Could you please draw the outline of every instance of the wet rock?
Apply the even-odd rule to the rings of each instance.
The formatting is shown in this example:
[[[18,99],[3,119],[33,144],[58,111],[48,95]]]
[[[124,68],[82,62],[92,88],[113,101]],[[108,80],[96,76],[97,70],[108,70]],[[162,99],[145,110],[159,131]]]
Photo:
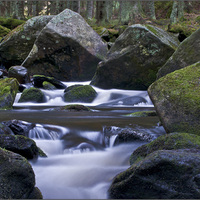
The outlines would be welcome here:
[[[35,189],[35,177],[34,172],[31,166],[27,160],[23,157],[18,154],[5,150],[4,150],[0,148],[0,161],[1,159],[0,166],[0,198],[3,199],[28,199]],[[39,197],[42,198],[42,196]]]
[[[97,92],[92,88],[93,87],[89,85],[85,85],[83,86],[78,86],[71,88],[73,89],[67,90],[65,91],[64,96],[64,101],[67,102],[81,102],[90,103],[96,98],[97,94]]]
[[[195,179],[200,172],[200,151],[195,149],[191,149],[189,150],[162,150],[154,152],[150,154],[144,159],[134,164],[127,170],[121,173],[115,177],[109,189],[109,198],[114,199],[199,199],[200,195],[199,186]]]
[[[177,47],[179,43],[176,39],[163,30],[158,28],[151,25],[144,26],[137,24],[128,27],[117,39],[114,44],[109,51],[106,57],[106,61],[103,61],[99,63],[95,74],[90,84],[101,88],[108,89],[112,88],[125,89],[146,90],[150,84],[156,80],[156,74],[159,68],[163,66],[163,65],[173,53]]]
[[[44,94],[40,89],[36,88],[32,88],[34,87],[27,89],[26,89],[22,92],[21,96],[18,102],[22,103],[23,102],[29,102],[38,103],[42,103],[46,102],[46,98]]]
[[[130,163],[131,165],[143,159],[151,153],[155,151],[162,150],[168,150],[187,149],[200,149],[200,136],[194,135],[195,134],[181,133],[169,133],[171,134],[166,134],[157,138],[157,139],[136,149],[132,154],[130,158]]]
[[[43,88],[44,86],[43,82],[44,84],[44,82],[48,82],[50,83],[58,89],[65,89],[66,87],[66,85],[65,85],[60,81],[56,79],[53,77],[49,77],[42,75],[33,75],[33,78],[34,86],[39,88]]]
[[[31,123],[24,121],[14,119],[9,121],[5,121],[1,123],[0,122],[0,126],[7,127],[11,130],[13,134],[17,135],[21,135],[24,136],[29,137],[29,131],[35,127],[35,124],[33,123]],[[7,134],[5,131],[4,134]]]
[[[188,66],[200,61],[200,48],[199,50],[200,43],[200,39],[199,35],[200,33],[200,29],[199,29],[182,42],[174,53],[162,67],[158,72],[157,76],[157,80],[158,79],[166,75],[167,74],[180,69]]]
[[[167,133],[174,132],[186,132],[195,134],[200,135],[200,122],[199,124],[200,117],[199,112],[200,114],[200,100],[199,102],[200,96],[199,88],[200,70],[200,62],[173,72],[159,79],[150,86],[148,90],[149,95],[154,105],[161,122]]]
[[[9,68],[8,73],[8,77],[12,78],[16,78],[20,84],[22,84],[30,82],[30,80],[27,69],[25,67],[21,66],[13,66]]]
[[[4,135],[0,134],[0,147],[2,148],[13,152],[19,154],[27,159],[33,159],[38,157],[39,153],[38,148],[36,144],[33,140],[23,136],[19,135]]]
[[[0,79],[0,109],[12,109],[12,106],[14,102],[16,95],[18,91],[19,84],[17,80],[14,78],[7,78],[5,79]]]
[[[132,128],[123,128],[111,126],[107,126],[105,127],[104,128],[104,134],[107,136],[117,135],[114,145],[118,145],[122,143],[128,143],[136,141],[151,141],[155,139],[155,136],[152,135],[141,130],[137,130]]]
[[[90,80],[95,73],[96,67],[99,61],[103,60],[107,52],[107,46],[103,42],[100,37],[85,21],[79,14],[68,9],[67,9],[62,12],[53,18],[45,27],[41,32],[32,49],[29,55],[23,64],[23,66],[27,67],[31,75],[36,74],[42,74],[48,76],[52,76],[60,80],[65,81],[73,81],[77,80],[80,81]]]
[[[0,56],[1,54],[0,62],[5,65],[7,69],[12,66],[18,65],[22,65],[21,64],[28,55],[33,46],[34,43],[40,32],[53,16],[38,16],[30,19],[26,22],[13,30],[8,34],[0,45]]]

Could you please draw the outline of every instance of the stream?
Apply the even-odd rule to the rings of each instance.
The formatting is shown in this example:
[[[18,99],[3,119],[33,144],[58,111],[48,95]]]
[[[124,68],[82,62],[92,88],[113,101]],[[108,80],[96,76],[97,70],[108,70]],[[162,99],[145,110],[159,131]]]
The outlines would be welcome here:
[[[106,126],[111,129],[124,128],[132,128],[137,131],[146,132],[156,137],[165,133],[164,129],[158,126],[159,117],[129,117],[124,115],[138,111],[155,110],[146,91],[120,90],[117,89],[105,90],[94,87],[98,94],[96,98],[92,103],[82,104],[90,107],[93,112],[70,112],[53,110],[54,107],[68,105],[62,99],[64,90],[53,90],[55,91],[42,90],[45,94],[48,101],[42,104],[28,103],[19,103],[17,102],[21,94],[17,94],[13,110],[1,112],[1,121],[16,119],[38,124],[35,128],[29,132],[29,137],[34,139],[39,147],[47,154],[48,158],[40,158],[35,161],[30,161],[36,176],[36,185],[42,192],[44,199],[104,199],[108,198],[107,191],[112,181],[115,176],[129,167],[129,157],[134,150],[147,142],[141,141],[137,141],[130,143],[115,145],[116,135],[105,135]],[[89,84],[89,82],[74,83],[63,83],[68,86],[76,84]]]

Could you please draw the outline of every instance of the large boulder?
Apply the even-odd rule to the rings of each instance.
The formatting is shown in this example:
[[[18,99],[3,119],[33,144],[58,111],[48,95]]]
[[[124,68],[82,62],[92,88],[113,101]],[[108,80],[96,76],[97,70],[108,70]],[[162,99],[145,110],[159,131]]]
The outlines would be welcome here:
[[[159,79],[150,86],[148,90],[149,95],[154,105],[161,122],[167,133],[174,132],[186,132],[195,134],[200,135],[200,114],[199,116],[200,110],[200,100],[199,102],[200,96],[199,83],[200,77],[200,62],[197,63],[179,70],[173,72]]]
[[[162,150],[154,152],[149,155],[144,159],[134,164],[127,170],[116,176],[109,190],[109,198],[114,199],[200,199],[200,166],[200,151],[195,149],[187,149],[182,150]]]
[[[5,79],[0,79],[0,109],[12,109],[12,106],[14,102],[16,95],[18,91],[19,85],[18,81],[14,78],[7,78]]]
[[[91,87],[93,86],[87,85],[80,86],[78,85],[79,86],[74,85],[76,86],[71,86],[71,90],[70,87],[65,90],[64,95],[64,101],[67,102],[81,102],[90,103],[96,98],[97,94],[97,92]]]
[[[34,172],[31,166],[27,160],[23,157],[18,154],[5,150],[4,151],[1,147],[0,150],[0,161],[1,159],[0,166],[0,198],[3,199],[31,199],[34,197],[38,197],[35,199],[42,199],[42,196],[40,192],[35,187],[35,177]]]
[[[8,73],[8,77],[12,78],[16,78],[20,84],[22,84],[30,82],[30,80],[28,72],[26,68],[22,66],[13,66],[9,68]]]
[[[200,43],[200,36],[199,38],[200,33],[200,29],[199,29],[196,31],[190,36],[182,42],[174,53],[168,60],[160,69],[158,72],[157,77],[158,79],[166,75],[167,74],[180,69],[188,66],[200,61],[200,47],[199,49]]]
[[[21,64],[28,55],[33,46],[34,43],[40,32],[44,27],[52,18],[54,16],[38,16],[30,19],[25,23],[19,26],[12,31],[8,34],[0,45],[0,62],[7,68],[17,65],[21,65]]]
[[[91,82],[91,84],[104,89],[112,88],[127,89],[146,90],[151,83],[155,81],[157,71],[167,60],[173,53],[178,45],[178,41],[173,37],[163,30],[153,26],[149,25],[144,26],[137,24],[128,27],[118,38],[115,43],[111,48],[106,57],[106,61],[99,63],[96,73]]]
[[[166,134],[157,138],[157,139],[153,141],[148,144],[143,145],[135,150],[132,154],[130,158],[130,163],[131,165],[143,159],[151,153],[155,151],[162,150],[168,150],[187,149],[199,149],[200,151],[200,136],[194,135],[195,134],[181,133],[169,133],[171,134]]]
[[[44,103],[46,102],[46,98],[44,94],[41,90],[37,88],[32,87],[28,89],[25,89],[22,93],[20,98],[18,102],[22,103],[23,102],[27,102],[40,103]]]
[[[48,76],[52,76],[58,79],[63,81],[86,80],[90,80],[95,73],[96,67],[99,61],[103,60],[107,52],[107,46],[103,42],[100,37],[85,21],[79,14],[68,9],[67,9],[62,12],[53,18],[45,27],[41,32],[34,45],[29,55],[26,59],[23,64],[29,71],[31,75],[36,74],[40,74]]]

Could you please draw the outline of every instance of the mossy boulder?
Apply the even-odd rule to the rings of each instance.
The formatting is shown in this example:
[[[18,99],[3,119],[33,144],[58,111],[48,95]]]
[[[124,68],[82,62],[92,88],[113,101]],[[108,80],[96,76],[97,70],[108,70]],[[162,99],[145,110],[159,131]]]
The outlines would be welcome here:
[[[174,53],[167,61],[158,72],[157,76],[157,80],[158,79],[166,75],[167,74],[180,69],[186,67],[199,61],[200,61],[200,47],[199,49],[200,43],[200,36],[199,38],[200,33],[200,29],[199,29],[196,31],[181,43],[177,49]]]
[[[194,135],[195,134],[181,133],[169,133],[171,134],[166,134],[157,138],[157,139],[153,141],[148,144],[143,145],[135,150],[132,154],[130,158],[130,163],[131,165],[139,161],[140,161],[150,154],[155,151],[162,150],[168,150],[187,149],[199,149],[200,151],[200,136]]]
[[[35,188],[35,177],[34,172],[29,162],[25,158],[20,155],[0,148],[0,198],[3,199],[29,199],[33,197],[33,193],[36,194],[36,192],[34,192]],[[42,199],[42,195],[37,193],[37,199]]]
[[[44,83],[45,81],[51,83],[49,84],[48,84],[50,88],[50,84],[51,84],[57,89],[65,89],[66,87],[66,85],[65,85],[60,81],[53,77],[49,77],[42,75],[33,75],[33,78],[34,86],[40,88],[44,88],[45,86],[44,86],[45,84]],[[46,87],[47,87],[47,83],[46,82]],[[52,86],[51,87],[52,89]]]
[[[22,66],[13,66],[9,68],[8,73],[8,77],[12,78],[16,78],[20,84],[22,84],[30,82],[30,78],[28,72],[26,68]]]
[[[0,45],[0,52],[1,56],[0,61],[7,69],[12,66],[19,65],[23,64],[22,63],[28,55],[33,46],[34,43],[40,32],[53,16],[38,16],[30,19],[23,24],[22,24],[11,31],[5,38]]]
[[[0,109],[12,109],[12,106],[14,102],[16,95],[18,91],[19,85],[18,81],[14,78],[7,78],[5,79],[0,79]]]
[[[0,147],[7,150],[11,151],[15,153],[17,153],[21,155],[27,159],[33,159],[38,157],[39,153],[38,148],[36,144],[32,139],[19,135],[6,135],[0,134]]]
[[[79,86],[75,87],[70,90],[67,90],[64,94],[64,101],[67,102],[81,102],[90,103],[96,98],[97,94],[97,92],[91,87],[93,86],[87,85],[82,85],[84,86]]]
[[[68,105],[54,109],[54,110],[61,111],[65,111],[76,112],[87,111],[87,112],[92,110],[88,107],[83,105],[75,104],[71,104],[73,105]]]
[[[156,151],[150,154],[144,159],[134,164],[128,169],[115,177],[110,187],[108,192],[109,198],[114,199],[200,199],[200,193],[199,189],[200,185],[200,167],[199,169],[200,161],[200,150],[192,149],[187,149],[182,150],[164,150]]]
[[[200,72],[200,62],[199,62],[192,65],[179,70],[173,72],[161,78],[155,82],[148,88],[148,92],[151,99],[154,105],[161,122],[167,133],[174,132],[186,132],[195,134],[200,135],[200,122],[199,124],[200,117],[199,112],[200,114],[200,92],[199,88]]]
[[[54,77],[62,81],[87,81],[91,79],[95,72],[97,65],[99,61],[103,60],[107,52],[107,48],[106,44],[102,41],[101,37],[93,30],[79,14],[68,9],[66,9],[51,19],[50,21],[41,32],[34,45],[29,55],[23,64],[23,66],[27,67],[31,75],[36,74],[41,74],[47,76]]]
[[[132,114],[128,114],[125,116],[136,117],[146,117],[153,116],[157,116],[157,115],[156,111],[137,111],[139,112],[130,113]]]
[[[102,88],[107,89],[114,88],[125,89],[146,90],[150,84],[156,80],[156,74],[159,68],[163,66],[170,56],[173,54],[179,43],[175,38],[163,30],[159,28],[149,25],[144,26],[139,24],[137,24],[128,27],[117,39],[114,44],[109,51],[106,57],[106,61],[103,61],[99,63],[95,74],[90,84]]]
[[[28,89],[25,89],[22,93],[20,98],[18,102],[20,103],[25,102],[43,103],[46,102],[46,98],[44,94],[41,90],[37,88],[32,87]]]

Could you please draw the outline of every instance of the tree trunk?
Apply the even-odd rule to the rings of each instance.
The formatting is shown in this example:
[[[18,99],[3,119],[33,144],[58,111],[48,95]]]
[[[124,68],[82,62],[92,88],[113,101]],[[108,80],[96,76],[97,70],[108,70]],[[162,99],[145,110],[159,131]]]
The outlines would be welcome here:
[[[98,24],[104,21],[106,16],[105,3],[105,1],[97,1],[96,4],[96,16],[97,22]]]
[[[156,19],[155,10],[154,1],[148,1],[150,2],[145,2],[147,7],[145,8],[147,8],[146,11],[147,9],[146,16],[150,19],[154,19],[155,20]]]
[[[19,1],[17,2],[18,16],[17,15],[18,19],[24,19],[25,18],[24,13],[24,1]]]
[[[173,3],[172,11],[170,17],[170,24],[173,24],[177,22],[178,8],[178,3],[179,2],[175,1]]]
[[[134,1],[133,4],[134,2],[133,8],[131,14],[131,21],[133,24],[140,23],[143,18],[142,19],[142,14],[143,10],[142,12],[141,2],[139,1]]]
[[[179,1],[178,4],[178,18],[179,20],[184,17],[184,1],[182,0],[183,1]]]
[[[80,1],[73,1],[72,4],[73,2],[73,6],[72,10],[75,12],[80,13]]]
[[[87,19],[92,19],[93,15],[93,1],[87,1],[87,12],[86,10],[87,14],[86,17],[87,15]]]
[[[120,4],[120,22],[123,24],[128,24],[128,23],[130,19],[130,15],[132,11],[133,3],[135,2],[129,1],[121,1]]]
[[[106,9],[105,7],[106,11],[106,22],[109,22],[112,16],[113,2],[114,1],[106,1],[106,6],[105,4]]]

